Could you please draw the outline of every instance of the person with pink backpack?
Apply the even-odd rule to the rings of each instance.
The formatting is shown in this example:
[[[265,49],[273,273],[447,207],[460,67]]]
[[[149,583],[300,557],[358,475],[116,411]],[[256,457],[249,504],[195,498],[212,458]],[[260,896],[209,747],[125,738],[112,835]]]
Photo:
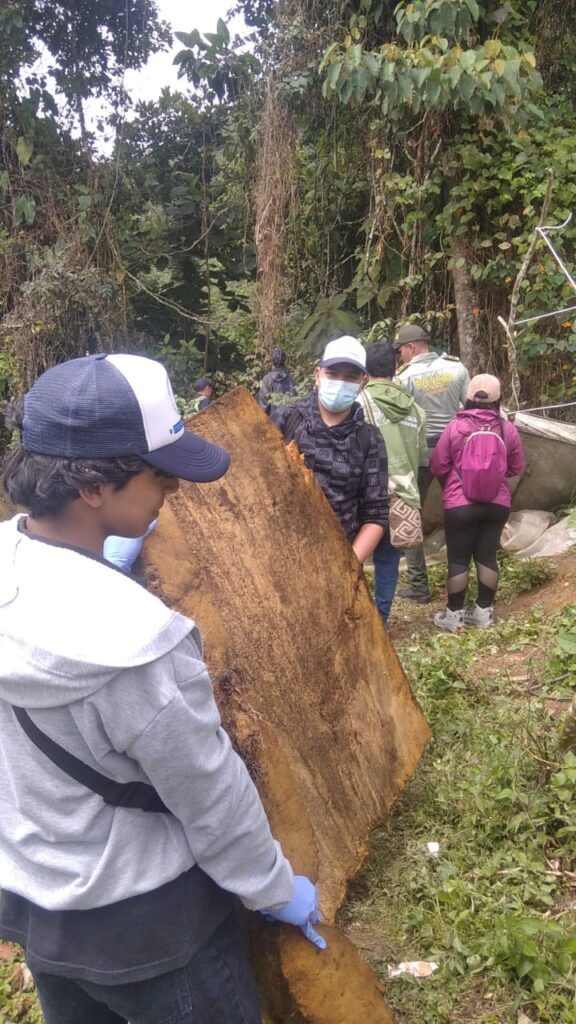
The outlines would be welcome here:
[[[522,474],[525,463],[520,436],[515,426],[500,415],[500,382],[495,376],[480,373],[470,381],[465,406],[443,431],[430,460],[430,469],[440,482],[443,492],[444,519],[448,564],[447,607],[433,617],[439,629],[455,632],[465,624],[486,628],[493,625],[493,605],[498,583],[497,551],[504,526],[510,514],[511,494],[508,478]],[[463,611],[472,557],[476,565],[478,580],[478,594],[471,608]]]

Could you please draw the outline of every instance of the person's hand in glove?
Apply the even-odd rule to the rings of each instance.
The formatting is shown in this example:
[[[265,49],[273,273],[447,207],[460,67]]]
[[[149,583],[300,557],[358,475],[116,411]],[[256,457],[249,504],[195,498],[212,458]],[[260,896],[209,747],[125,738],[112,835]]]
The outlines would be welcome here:
[[[150,524],[145,534],[137,538],[127,538],[111,535],[106,538],[103,548],[103,556],[105,560],[122,569],[127,572],[131,571],[134,563],[140,554],[142,546],[144,541],[156,527],[157,520],[153,520]]]
[[[316,886],[305,876],[295,875],[293,895],[291,901],[278,909],[264,909],[260,911],[268,920],[275,920],[299,927],[305,936],[320,949],[325,949],[327,944],[324,938],[312,927],[321,921],[321,916],[318,909],[318,902]]]

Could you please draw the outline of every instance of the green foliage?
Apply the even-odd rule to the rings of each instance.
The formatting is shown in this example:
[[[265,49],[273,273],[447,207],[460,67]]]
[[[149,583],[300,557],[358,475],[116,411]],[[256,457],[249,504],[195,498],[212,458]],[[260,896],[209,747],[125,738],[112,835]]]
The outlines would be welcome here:
[[[446,0],[416,0],[416,2],[407,4],[403,3],[397,5],[395,12],[399,34],[410,44],[415,41],[421,42],[427,35],[438,37],[452,37],[459,41],[465,40],[473,29],[480,17],[480,10],[476,0],[457,0],[453,3]]]
[[[10,433],[4,428],[3,411],[4,403],[22,391],[22,385],[16,361],[7,351],[0,349],[0,454],[10,442]]]
[[[14,361],[20,388],[56,360],[84,353],[88,334],[99,339],[104,347],[123,345],[128,331],[122,283],[124,278],[116,265],[114,200],[117,194],[118,168],[103,161],[91,167],[82,107],[86,98],[104,95],[112,109],[118,105],[124,69],[137,67],[168,40],[167,28],[158,22],[156,5],[145,0],[76,2],[71,13],[70,5],[54,2],[0,5],[0,89],[3,98],[0,111],[0,360]],[[69,135],[68,124],[76,118],[83,135],[82,147]],[[41,51],[42,64],[34,64]]]
[[[50,106],[48,89],[55,87],[78,114],[81,102],[92,96],[99,96],[118,87],[125,69],[140,67],[152,53],[165,46],[169,38],[167,27],[159,22],[156,5],[145,0],[128,0],[120,5],[116,0],[76,0],[73,7],[59,0],[48,3],[16,4],[9,2],[0,10],[0,32],[7,45],[0,52],[0,81],[3,77],[12,90],[16,85],[9,77],[16,67],[28,89],[37,91],[45,105]],[[41,51],[44,57],[42,72],[31,66]]]
[[[563,104],[547,104],[541,108],[545,119],[535,118],[508,137],[504,146],[497,125],[488,125],[482,130],[480,148],[476,133],[463,131],[449,158],[456,180],[444,209],[436,216],[439,230],[466,237],[470,263],[470,273],[487,305],[500,292],[509,293],[537,221],[545,190],[542,166],[551,166],[555,173],[553,214],[548,217],[551,223],[563,221],[570,211],[576,180],[575,139],[564,123],[568,110]],[[534,362],[549,360],[542,396],[549,395],[551,401],[567,399],[576,392],[575,366],[576,332],[572,315],[566,314],[523,327],[518,346],[520,369],[526,373]],[[541,240],[523,285],[518,318],[526,318],[574,304],[573,295],[566,279]],[[571,225],[554,239],[569,266],[574,261],[576,229]]]
[[[156,343],[151,354],[165,366],[169,374],[174,391],[180,396],[189,397],[194,380],[203,374],[203,354],[196,346],[195,341],[180,339],[174,342],[169,335],[165,335],[161,342]]]
[[[167,333],[175,346],[183,336],[204,354],[205,365],[211,372],[220,366],[228,370],[244,344],[247,327],[254,334],[254,319],[245,286],[255,269],[254,247],[247,234],[247,218],[251,216],[246,200],[251,186],[249,162],[254,152],[250,138],[249,101],[238,96],[248,74],[249,60],[237,55],[221,25],[210,45],[198,33],[182,34],[196,49],[186,51],[179,64],[197,86],[194,102],[166,92],[157,102],[138,105],[136,118],[125,129],[122,157],[133,170],[122,191],[121,254],[133,277],[133,307],[139,323],[164,337]],[[225,102],[218,101],[220,74],[225,82]]]
[[[300,327],[296,339],[302,346],[304,350],[317,358],[328,341],[346,334],[358,334],[359,324],[357,317],[347,310],[342,308],[346,300],[346,294],[341,294],[319,300],[315,309]]]
[[[4,322],[4,352],[9,366],[17,366],[19,377],[29,387],[37,375],[50,365],[63,359],[84,354],[85,340],[89,325],[94,329],[96,325],[105,336],[114,337],[121,299],[118,284],[111,275],[90,264],[84,249],[77,237],[71,238],[68,244],[59,241],[53,247],[31,248],[27,252],[30,274],[28,280],[21,286],[18,307],[14,314],[6,316]]]
[[[251,79],[258,71],[258,62],[252,53],[238,52],[231,44],[231,37],[227,26],[222,19],[218,19],[215,33],[205,33],[203,37],[196,29],[189,33],[177,32],[175,37],[187,47],[175,55],[174,62],[180,66],[180,75],[185,74],[195,88],[200,89],[205,103],[212,103],[216,97],[219,101],[234,102],[250,84]]]
[[[444,316],[444,345],[455,332],[454,312],[477,320],[482,349],[477,360],[501,373],[506,368],[496,314],[507,315],[512,284],[531,238],[545,190],[544,166],[554,167],[555,180],[552,222],[562,220],[570,209],[574,186],[573,95],[543,89],[536,63],[536,46],[541,71],[546,67],[546,48],[551,45],[555,12],[516,2],[493,9],[467,1],[423,0],[396,5],[393,20],[380,3],[361,3],[340,27],[340,37],[327,48],[320,63],[323,96],[339,103],[339,126],[333,136],[331,177],[337,181],[351,161],[357,170],[356,187],[340,217],[353,225],[359,191],[364,194],[364,217],[350,251],[348,293],[366,325],[381,318],[393,322],[412,313],[431,319]],[[573,317],[546,320],[524,329],[518,347],[524,387],[532,390],[532,400],[560,398],[576,388]],[[524,285],[519,318],[572,304],[567,284],[542,244]],[[455,271],[465,271],[469,281],[468,309],[457,310],[447,282]],[[569,266],[573,260],[573,228],[558,239]],[[340,145],[346,153],[340,171]],[[317,154],[323,144],[317,132]],[[364,153],[365,161],[357,163],[358,153]],[[310,206],[312,222],[317,208]]]
[[[320,5],[301,0],[239,3],[249,25],[256,27],[249,49],[238,45],[221,19],[212,33],[182,32],[177,63],[194,90],[188,99],[165,92],[157,102],[140,105],[119,136],[118,164],[101,159],[92,165],[68,134],[52,92],[56,80],[67,102],[67,116],[80,117],[86,97],[102,95],[119,112],[122,67],[134,67],[168,39],[153,3],[82,0],[69,18],[60,0],[26,7],[9,1],[0,8],[0,77],[7,90],[1,125],[3,146],[0,158],[0,252],[2,313],[15,312],[34,257],[73,233],[86,258],[119,291],[112,304],[122,324],[123,343],[135,336],[148,349],[169,334],[171,347],[183,339],[201,353],[208,371],[237,376],[253,348],[256,328],[255,178],[265,77],[270,71],[295,127],[294,161],[285,213],[283,282],[285,338],[308,365],[329,338],[343,332],[367,334],[375,321],[393,325],[416,317],[434,326],[444,348],[454,348],[458,310],[452,278],[464,269],[471,284],[467,315],[476,317],[486,366],[505,374],[507,364],[495,316],[506,313],[512,284],[539,214],[547,165],[556,171],[551,221],[560,221],[571,208],[575,182],[572,69],[574,17],[569,5],[522,3],[483,5],[471,0],[431,0],[394,4],[368,0]],[[519,339],[519,360],[528,402],[576,395],[576,322],[571,316],[527,326]],[[572,302],[572,295],[541,243],[525,283],[518,316],[528,316]],[[87,330],[106,335],[110,319],[89,302],[75,311],[65,350],[75,353]],[[45,46],[53,79],[32,66],[39,45]],[[559,239],[568,265],[574,261],[574,227]],[[53,337],[49,352],[65,351]]]
[[[340,47],[332,45],[324,56],[321,67],[328,67],[323,87],[324,97],[336,94],[343,103],[358,105],[368,96],[372,97],[383,113],[394,120],[399,120],[406,111],[412,116],[426,109],[459,111],[476,116],[493,112],[516,113],[528,92],[541,85],[532,48],[521,50],[492,36],[471,46],[470,39],[475,37],[481,10],[475,0],[419,0],[412,3],[401,3],[396,7],[397,37],[373,50],[364,49],[360,29],[355,26]]]
[[[34,993],[19,991],[17,982],[8,977],[0,979],[0,1024],[11,1024],[16,1021],[20,1024],[44,1024],[44,1019]],[[1,974],[7,974],[5,965],[1,965]]]
[[[547,674],[551,677],[564,677],[570,680],[572,684],[576,683],[576,605],[569,605],[559,616],[557,622],[557,630],[554,641],[551,645],[547,668]]]
[[[498,561],[500,577],[498,587],[498,599],[504,602],[510,602],[519,594],[532,591],[552,578],[553,573],[546,559],[519,559],[501,550],[498,553]]]
[[[14,205],[14,226],[16,227],[23,223],[29,225],[33,225],[36,215],[36,203],[33,197],[22,195],[16,198]]]

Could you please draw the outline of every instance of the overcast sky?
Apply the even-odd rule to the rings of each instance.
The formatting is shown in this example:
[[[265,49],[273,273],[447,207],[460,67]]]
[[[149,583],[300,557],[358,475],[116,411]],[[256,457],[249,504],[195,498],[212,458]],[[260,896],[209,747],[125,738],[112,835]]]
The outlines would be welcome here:
[[[218,18],[222,18],[228,24],[232,35],[243,30],[245,26],[241,18],[227,19],[227,12],[233,4],[233,0],[184,0],[156,0],[161,18],[169,23],[174,31],[191,32],[195,27],[202,33],[215,31]],[[128,71],[125,77],[125,88],[135,102],[140,99],[153,99],[157,97],[164,86],[186,90],[186,83],[178,80],[176,67],[172,63],[175,54],[183,48],[183,44],[176,39],[172,50],[154,55],[145,68],[138,71]]]

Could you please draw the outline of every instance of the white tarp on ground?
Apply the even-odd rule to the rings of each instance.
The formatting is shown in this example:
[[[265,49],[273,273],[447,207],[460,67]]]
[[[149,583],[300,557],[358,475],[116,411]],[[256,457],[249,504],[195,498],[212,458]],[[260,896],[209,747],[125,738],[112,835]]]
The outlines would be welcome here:
[[[537,416],[526,413],[519,412],[508,416],[521,432],[547,438],[576,446],[576,424],[559,422],[541,416]]]
[[[520,551],[515,552],[516,557],[523,559],[542,557],[551,557],[560,555],[576,545],[576,528],[568,526],[571,517],[567,516],[543,532],[532,544]]]
[[[538,510],[523,510],[511,514],[502,536],[502,549],[520,559],[559,556],[576,545],[576,528],[568,526],[571,517],[567,516],[556,522],[553,513]],[[432,562],[446,561],[446,548],[443,528],[439,527],[426,537],[425,546],[427,561]]]
[[[524,510],[512,513],[504,529],[501,542],[504,550],[510,553],[517,554],[528,548],[539,540],[546,531],[556,522],[556,518],[552,512],[540,510]]]

